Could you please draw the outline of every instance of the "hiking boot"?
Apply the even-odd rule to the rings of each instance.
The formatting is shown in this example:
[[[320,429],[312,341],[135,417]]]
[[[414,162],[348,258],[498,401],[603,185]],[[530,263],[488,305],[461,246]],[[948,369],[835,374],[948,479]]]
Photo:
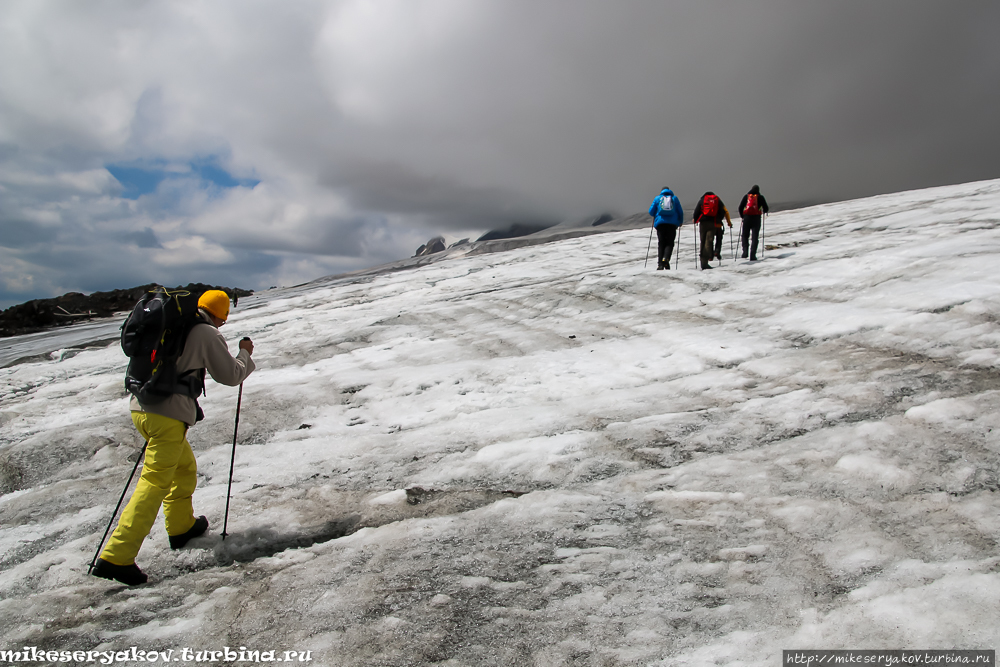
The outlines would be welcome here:
[[[741,256],[741,258],[745,259],[748,257],[748,253],[745,251],[744,251]]]
[[[751,256],[750,259],[750,261],[758,261],[756,257],[757,256]]]
[[[722,260],[721,255],[721,254],[717,252],[714,257],[715,259],[720,261]]]
[[[169,536],[169,542],[172,550],[180,549],[186,545],[189,540],[203,535],[206,531],[209,525],[207,519],[204,515],[195,520],[195,524],[186,532],[180,535],[174,536]]]
[[[714,267],[707,263],[704,263],[701,268],[704,270],[707,269],[713,269]]]
[[[664,266],[662,267],[666,270],[670,270],[670,266],[669,262],[664,262]]]
[[[664,269],[664,265],[663,262],[659,262],[657,266],[656,270],[662,270]]]
[[[99,558],[93,568],[91,573],[95,576],[111,580],[114,580],[129,586],[133,586],[146,583],[148,578],[146,574],[142,572],[135,563],[125,566],[116,565]]]

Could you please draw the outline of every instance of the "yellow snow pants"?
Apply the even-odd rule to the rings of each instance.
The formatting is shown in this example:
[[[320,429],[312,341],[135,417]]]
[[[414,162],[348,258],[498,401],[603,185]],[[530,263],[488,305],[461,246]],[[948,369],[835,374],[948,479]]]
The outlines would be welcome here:
[[[148,536],[162,503],[167,533],[172,536],[183,534],[192,528],[195,522],[192,505],[192,496],[195,489],[197,468],[195,458],[186,437],[187,426],[184,422],[152,413],[132,412],[132,421],[147,443],[141,476],[133,493],[121,516],[114,532],[101,554],[102,559],[116,565],[132,565],[144,539]]]

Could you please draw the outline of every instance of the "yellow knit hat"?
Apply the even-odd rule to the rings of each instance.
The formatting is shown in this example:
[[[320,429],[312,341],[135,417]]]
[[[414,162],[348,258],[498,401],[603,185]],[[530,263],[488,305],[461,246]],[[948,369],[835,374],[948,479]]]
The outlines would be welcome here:
[[[230,307],[230,300],[228,295],[224,292],[220,290],[208,290],[201,295],[198,302],[198,307],[205,310],[225,322],[228,318]]]

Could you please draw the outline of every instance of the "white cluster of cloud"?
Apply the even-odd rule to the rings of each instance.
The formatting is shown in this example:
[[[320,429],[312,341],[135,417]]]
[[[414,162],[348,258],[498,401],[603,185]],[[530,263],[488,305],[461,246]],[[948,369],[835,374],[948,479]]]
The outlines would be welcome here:
[[[295,282],[406,257],[432,235],[470,236],[516,222],[546,223],[609,211],[628,214],[644,208],[662,185],[671,185],[689,205],[707,188],[733,200],[756,182],[776,201],[833,200],[890,190],[994,176],[999,137],[992,129],[997,88],[989,85],[1000,51],[988,31],[1000,12],[994,3],[850,2],[827,5],[758,0],[752,3],[511,3],[498,0],[317,0],[283,4],[255,1],[110,3],[57,0],[13,0],[0,9],[0,306],[68,291],[196,281],[252,288]]]

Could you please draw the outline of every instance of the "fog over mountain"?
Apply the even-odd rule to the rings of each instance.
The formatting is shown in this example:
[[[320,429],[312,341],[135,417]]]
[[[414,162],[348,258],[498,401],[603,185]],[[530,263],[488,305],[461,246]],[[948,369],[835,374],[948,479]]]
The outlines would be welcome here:
[[[1000,135],[995,131],[1000,47],[992,34],[1000,16],[997,3],[916,1],[627,3],[428,0],[334,0],[110,3],[61,0],[11,0],[0,9],[0,307],[66,292],[197,282],[257,289],[286,285],[408,257],[432,236],[472,237],[514,224],[541,225],[605,213],[627,215],[644,209],[664,184],[673,188],[688,207],[709,188],[733,203],[756,182],[773,202],[810,203],[996,177]]]

